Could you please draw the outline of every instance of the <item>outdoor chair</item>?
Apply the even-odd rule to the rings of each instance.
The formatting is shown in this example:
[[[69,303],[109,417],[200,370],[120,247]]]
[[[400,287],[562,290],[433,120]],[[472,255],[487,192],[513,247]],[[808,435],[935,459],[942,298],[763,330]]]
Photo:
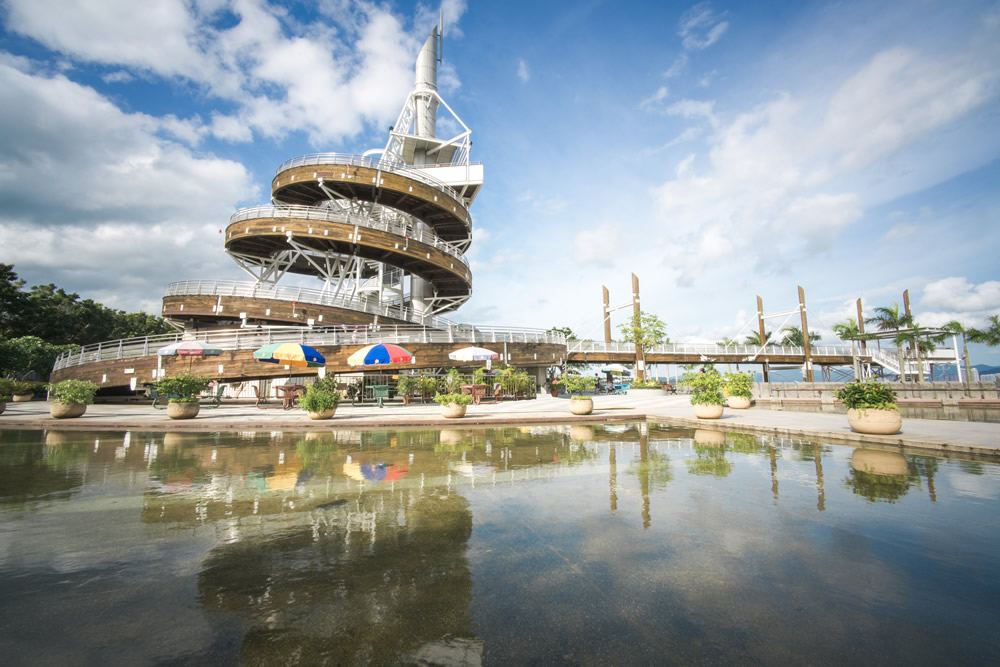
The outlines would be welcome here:
[[[217,408],[221,406],[221,401],[226,385],[220,384],[217,389],[215,394],[206,395],[199,398],[210,401],[210,404],[202,404],[202,407],[209,408]]]

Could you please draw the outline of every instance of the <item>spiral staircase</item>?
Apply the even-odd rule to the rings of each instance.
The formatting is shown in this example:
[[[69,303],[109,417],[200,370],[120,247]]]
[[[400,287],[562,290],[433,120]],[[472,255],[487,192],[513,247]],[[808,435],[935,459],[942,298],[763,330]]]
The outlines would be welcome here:
[[[436,28],[426,41],[417,59],[415,86],[406,101],[383,149],[373,149],[362,155],[319,153],[292,158],[279,166],[271,184],[271,204],[237,210],[224,232],[225,251],[253,280],[244,284],[186,281],[169,285],[161,314],[179,328],[186,330],[239,326],[306,324],[310,325],[407,324],[440,328],[451,323],[442,316],[459,308],[472,295],[472,275],[465,254],[471,242],[472,220],[469,209],[483,183],[483,165],[470,162],[471,131],[437,93],[436,78],[440,36]],[[317,278],[316,288],[305,288],[310,298],[301,304],[292,291],[279,284],[289,273]],[[451,115],[450,125],[462,129],[455,137],[441,139],[436,136],[437,113],[441,106]]]

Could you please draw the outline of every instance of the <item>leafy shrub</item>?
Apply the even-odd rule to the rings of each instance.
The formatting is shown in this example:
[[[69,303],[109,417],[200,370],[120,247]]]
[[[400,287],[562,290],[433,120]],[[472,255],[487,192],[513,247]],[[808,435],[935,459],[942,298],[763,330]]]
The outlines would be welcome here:
[[[573,400],[592,400],[592,397],[590,396],[575,395],[570,397],[572,401]]]
[[[193,402],[198,400],[198,395],[206,389],[211,382],[210,378],[185,373],[174,377],[161,379],[154,384],[160,394],[170,394],[177,397],[168,399],[172,402]]]
[[[898,411],[895,391],[887,385],[872,380],[865,382],[856,379],[835,392],[836,397],[849,409],[877,409]]]
[[[679,384],[692,388],[692,395],[690,401],[692,405],[725,405],[726,401],[722,394],[722,376],[714,369],[703,372],[688,372],[682,378]]]
[[[630,388],[635,389],[661,389],[661,384],[659,381],[651,379],[646,379],[644,380],[636,380],[630,383]]]
[[[340,399],[340,395],[336,381],[332,378],[322,378],[307,387],[305,395],[300,397],[299,402],[300,407],[309,412],[322,412],[335,409],[339,405]]]
[[[48,385],[47,387],[54,402],[65,403],[76,403],[88,405],[94,403],[94,397],[99,387],[95,384],[91,382],[71,379]]]
[[[565,388],[568,393],[572,394],[587,390],[593,390],[595,383],[595,379],[590,376],[585,376],[576,374],[566,373],[560,377],[556,384]]]
[[[749,372],[745,373],[725,373],[723,381],[723,387],[729,396],[752,399],[753,374]]]
[[[397,383],[397,391],[400,395],[407,396],[411,395],[418,388],[418,378],[413,376],[401,375]]]
[[[472,403],[472,396],[467,394],[457,393],[443,394],[439,393],[434,396],[434,401],[442,405],[452,404],[463,405],[468,405]]]

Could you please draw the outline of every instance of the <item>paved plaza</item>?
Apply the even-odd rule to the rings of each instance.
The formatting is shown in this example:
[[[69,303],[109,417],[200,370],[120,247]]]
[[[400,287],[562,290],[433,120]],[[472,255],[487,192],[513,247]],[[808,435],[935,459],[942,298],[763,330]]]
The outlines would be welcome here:
[[[203,408],[195,420],[170,420],[164,410],[154,409],[147,403],[101,403],[89,406],[84,417],[67,420],[51,419],[46,402],[8,403],[6,411],[0,415],[0,428],[168,431],[321,430],[340,428],[381,428],[491,425],[617,421],[651,421],[695,428],[770,434],[846,444],[866,443],[1000,457],[1000,423],[990,423],[904,418],[902,433],[891,436],[860,435],[851,431],[843,414],[795,412],[755,408],[744,410],[726,409],[722,420],[701,420],[694,418],[688,396],[649,396],[612,395],[594,397],[594,414],[582,417],[570,415],[568,398],[540,395],[537,399],[470,405],[464,418],[458,420],[442,419],[440,405],[389,401],[382,409],[372,402],[356,406],[342,403],[332,420],[312,421],[303,410],[260,409],[252,402],[228,400],[218,408]]]

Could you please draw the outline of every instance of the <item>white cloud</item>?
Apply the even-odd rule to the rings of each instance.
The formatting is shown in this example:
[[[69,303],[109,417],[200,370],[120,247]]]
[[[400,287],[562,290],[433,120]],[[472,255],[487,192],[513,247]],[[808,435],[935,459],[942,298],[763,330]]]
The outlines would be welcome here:
[[[642,100],[639,105],[639,108],[645,110],[658,110],[661,108],[661,104],[669,95],[669,89],[665,86],[660,86],[654,94],[649,97]]]
[[[726,14],[719,15],[712,11],[708,2],[694,5],[681,16],[678,26],[678,34],[682,39],[684,48],[690,50],[700,50],[710,47],[718,41],[728,28],[728,22],[721,19]]]
[[[883,240],[890,242],[899,242],[914,238],[918,234],[919,228],[915,225],[904,223],[893,225],[883,236]]]
[[[573,258],[580,264],[612,265],[622,249],[622,231],[619,224],[609,221],[591,229],[583,229],[576,233],[573,244]]]
[[[161,295],[167,282],[183,277],[219,275],[217,269],[206,275],[206,269],[224,264],[222,241],[218,233],[240,201],[260,196],[244,165],[209,155],[194,155],[184,144],[197,142],[198,124],[169,116],[159,119],[144,114],[124,113],[92,89],[70,81],[62,75],[34,74],[0,63],[0,87],[20,103],[0,106],[0,198],[6,203],[0,214],[0,238],[19,240],[4,247],[4,261],[13,262],[22,277],[39,271],[51,283],[73,285],[73,289],[110,292],[106,304],[119,307],[149,306],[151,295]],[[183,144],[166,137],[182,137]]]
[[[975,285],[963,277],[949,277],[926,284],[920,304],[924,309],[939,309],[951,312],[964,312],[984,315],[988,313],[1000,312],[1000,281],[988,281]]]
[[[122,69],[105,77],[110,81],[124,81],[127,76],[148,75],[195,84],[207,96],[233,103],[232,122],[213,122],[206,128],[221,140],[246,141],[249,133],[280,139],[293,131],[304,131],[319,150],[324,144],[357,135],[367,126],[379,127],[391,123],[412,83],[414,54],[438,19],[437,9],[419,5],[413,34],[404,30],[401,20],[380,6],[362,1],[327,3],[319,8],[327,20],[300,26],[290,13],[276,6],[249,0],[228,5],[159,0],[138,4],[125,0],[96,3],[59,3],[43,0],[9,0],[8,27],[78,61],[118,66]],[[448,0],[442,4],[446,33],[461,38],[456,22],[467,9],[464,0]],[[453,90],[459,82],[446,61],[439,75],[442,90]],[[214,28],[212,22],[224,9],[232,12],[238,22],[225,28]]]
[[[517,75],[519,79],[523,82],[528,82],[530,79],[530,73],[527,64],[523,59],[519,59],[518,64]]]
[[[690,119],[702,118],[706,120],[715,128],[718,124],[718,120],[713,112],[715,101],[702,101],[687,99],[685,98],[667,107],[666,112],[669,115],[679,116]]]
[[[871,197],[872,180],[864,178],[866,167],[884,163],[891,156],[981,105],[987,98],[986,75],[970,60],[925,59],[912,52],[895,49],[881,52],[836,86],[818,116],[814,104],[785,93],[725,123],[713,102],[684,99],[666,108],[668,113],[690,119],[704,118],[714,127],[706,166],[703,156],[691,155],[678,163],[675,176],[653,190],[665,229],[669,230],[674,265],[682,269],[681,282],[689,285],[708,263],[727,255],[772,272],[814,255],[829,253],[841,232],[864,215],[865,200],[861,192],[848,186],[853,182],[864,186]],[[901,236],[907,229],[898,226],[888,237]]]
[[[682,53],[677,56],[669,68],[664,72],[662,76],[669,79],[677,76],[683,72],[688,62],[688,57],[686,53]]]

